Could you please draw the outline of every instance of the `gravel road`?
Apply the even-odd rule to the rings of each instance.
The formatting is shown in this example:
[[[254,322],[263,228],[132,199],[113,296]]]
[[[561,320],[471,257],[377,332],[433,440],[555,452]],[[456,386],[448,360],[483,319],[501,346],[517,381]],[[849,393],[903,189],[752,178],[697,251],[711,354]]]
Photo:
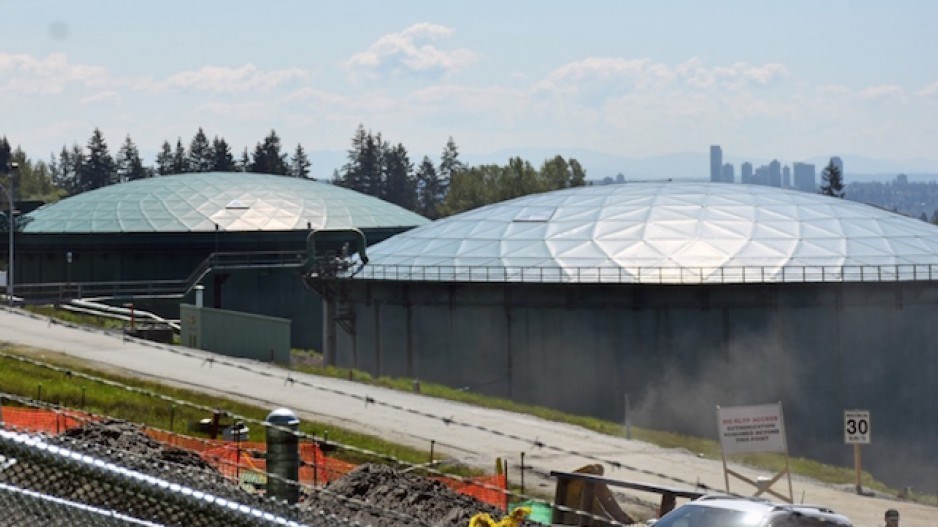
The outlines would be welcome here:
[[[128,373],[170,384],[223,395],[272,408],[289,407],[302,419],[331,423],[428,450],[432,440],[437,451],[468,464],[491,470],[497,458],[508,459],[511,480],[518,484],[518,473],[513,471],[523,452],[525,464],[534,468],[526,474],[526,486],[551,495],[552,482],[532,472],[569,471],[590,463],[603,462],[608,478],[690,488],[699,483],[718,489],[724,489],[723,463],[700,458],[683,450],[662,448],[643,442],[607,436],[574,426],[542,420],[531,416],[481,408],[335,379],[290,372],[268,364],[214,355],[203,351],[126,339],[122,335],[66,326],[14,309],[0,308],[0,341],[63,353]],[[836,487],[797,477],[792,480],[795,501],[828,506],[851,517],[857,527],[881,526],[883,513],[888,507],[901,510],[903,527],[931,527],[938,524],[938,508],[880,497],[857,496],[850,481]],[[772,475],[732,464],[733,469],[751,477]],[[741,483],[731,483],[733,492],[750,493]],[[638,493],[638,497],[653,503],[658,496]]]

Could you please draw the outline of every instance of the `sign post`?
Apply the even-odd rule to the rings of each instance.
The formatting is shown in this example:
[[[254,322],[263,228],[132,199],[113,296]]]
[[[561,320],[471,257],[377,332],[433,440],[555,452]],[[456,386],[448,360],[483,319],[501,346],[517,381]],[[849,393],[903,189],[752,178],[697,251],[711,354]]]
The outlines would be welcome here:
[[[871,437],[870,414],[869,410],[844,410],[844,438],[845,444],[852,444],[854,448],[854,458],[856,478],[856,491],[858,495],[862,495],[862,477],[861,444],[871,444]]]
[[[753,496],[758,496],[764,493],[770,494],[789,503],[793,503],[793,494],[783,412],[781,402],[770,404],[730,407],[716,407],[717,413],[718,430],[722,452],[727,492],[729,492],[729,476],[731,475],[755,487],[757,491]],[[764,480],[760,478],[753,480],[727,467],[726,460],[727,455],[755,453],[779,453],[785,456],[785,469],[777,473],[771,478]],[[788,478],[788,496],[778,493],[771,487],[787,474]]]

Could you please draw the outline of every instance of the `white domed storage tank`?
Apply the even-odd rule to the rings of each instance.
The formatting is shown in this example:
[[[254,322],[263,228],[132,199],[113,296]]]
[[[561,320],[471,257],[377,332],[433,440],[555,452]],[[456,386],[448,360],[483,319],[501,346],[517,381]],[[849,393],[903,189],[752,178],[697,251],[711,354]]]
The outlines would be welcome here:
[[[812,194],[748,185],[664,182],[585,187],[528,196],[462,213],[398,235],[368,249],[370,261],[358,274],[342,282],[342,294],[332,300],[355,324],[336,333],[336,363],[378,375],[406,376],[616,421],[623,419],[625,394],[630,396],[634,420],[639,425],[715,436],[715,406],[783,401],[792,452],[850,464],[850,451],[843,446],[842,411],[848,408],[869,408],[876,421],[877,447],[864,455],[864,463],[883,479],[938,490],[938,462],[926,452],[938,439],[938,408],[930,404],[938,378],[938,327],[932,323],[938,303],[938,227],[866,205]]]

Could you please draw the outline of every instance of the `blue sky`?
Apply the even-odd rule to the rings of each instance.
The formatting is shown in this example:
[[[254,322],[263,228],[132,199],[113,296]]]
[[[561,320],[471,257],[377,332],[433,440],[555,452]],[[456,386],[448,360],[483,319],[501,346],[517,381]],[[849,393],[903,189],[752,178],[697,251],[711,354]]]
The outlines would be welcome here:
[[[938,163],[938,36],[929,24],[938,19],[938,2],[784,1],[400,1],[315,2],[311,1],[0,1],[0,133],[38,159],[75,142],[84,145],[98,126],[115,152],[128,133],[144,154],[150,157],[164,140],[188,142],[200,126],[209,136],[222,135],[237,151],[254,145],[275,128],[289,151],[299,143],[308,151],[345,150],[358,123],[406,146],[416,162],[425,154],[437,157],[451,135],[465,155],[528,148],[589,149],[634,159],[677,152],[706,152],[710,144],[721,143],[727,155],[800,160],[818,156],[861,154],[873,158]]]

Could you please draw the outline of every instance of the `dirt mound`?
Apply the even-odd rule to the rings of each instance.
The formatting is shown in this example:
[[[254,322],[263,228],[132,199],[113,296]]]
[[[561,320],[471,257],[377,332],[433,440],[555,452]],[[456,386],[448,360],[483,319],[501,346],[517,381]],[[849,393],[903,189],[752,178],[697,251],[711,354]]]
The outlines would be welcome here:
[[[319,508],[332,513],[334,505],[341,504],[343,500],[337,500],[335,496],[352,499],[367,504],[369,508],[360,508],[350,517],[363,523],[381,527],[388,527],[402,525],[467,526],[471,517],[480,512],[489,513],[494,518],[500,518],[503,514],[500,510],[470,497],[456,493],[440,482],[384,465],[368,464],[359,467],[342,478],[328,485],[323,492],[307,496],[303,507]],[[406,517],[417,519],[420,523],[408,523]],[[387,512],[401,515],[401,518],[390,518]],[[385,511],[384,515],[380,515],[369,507]],[[347,509],[355,507],[346,502],[342,507]]]
[[[89,423],[82,427],[68,430],[57,437],[88,446],[94,446],[96,450],[108,449],[112,451],[118,459],[127,458],[122,453],[127,453],[148,465],[159,464],[163,461],[177,465],[212,471],[213,467],[207,463],[196,453],[162,444],[143,433],[137,425],[117,420],[110,420],[97,423]]]

